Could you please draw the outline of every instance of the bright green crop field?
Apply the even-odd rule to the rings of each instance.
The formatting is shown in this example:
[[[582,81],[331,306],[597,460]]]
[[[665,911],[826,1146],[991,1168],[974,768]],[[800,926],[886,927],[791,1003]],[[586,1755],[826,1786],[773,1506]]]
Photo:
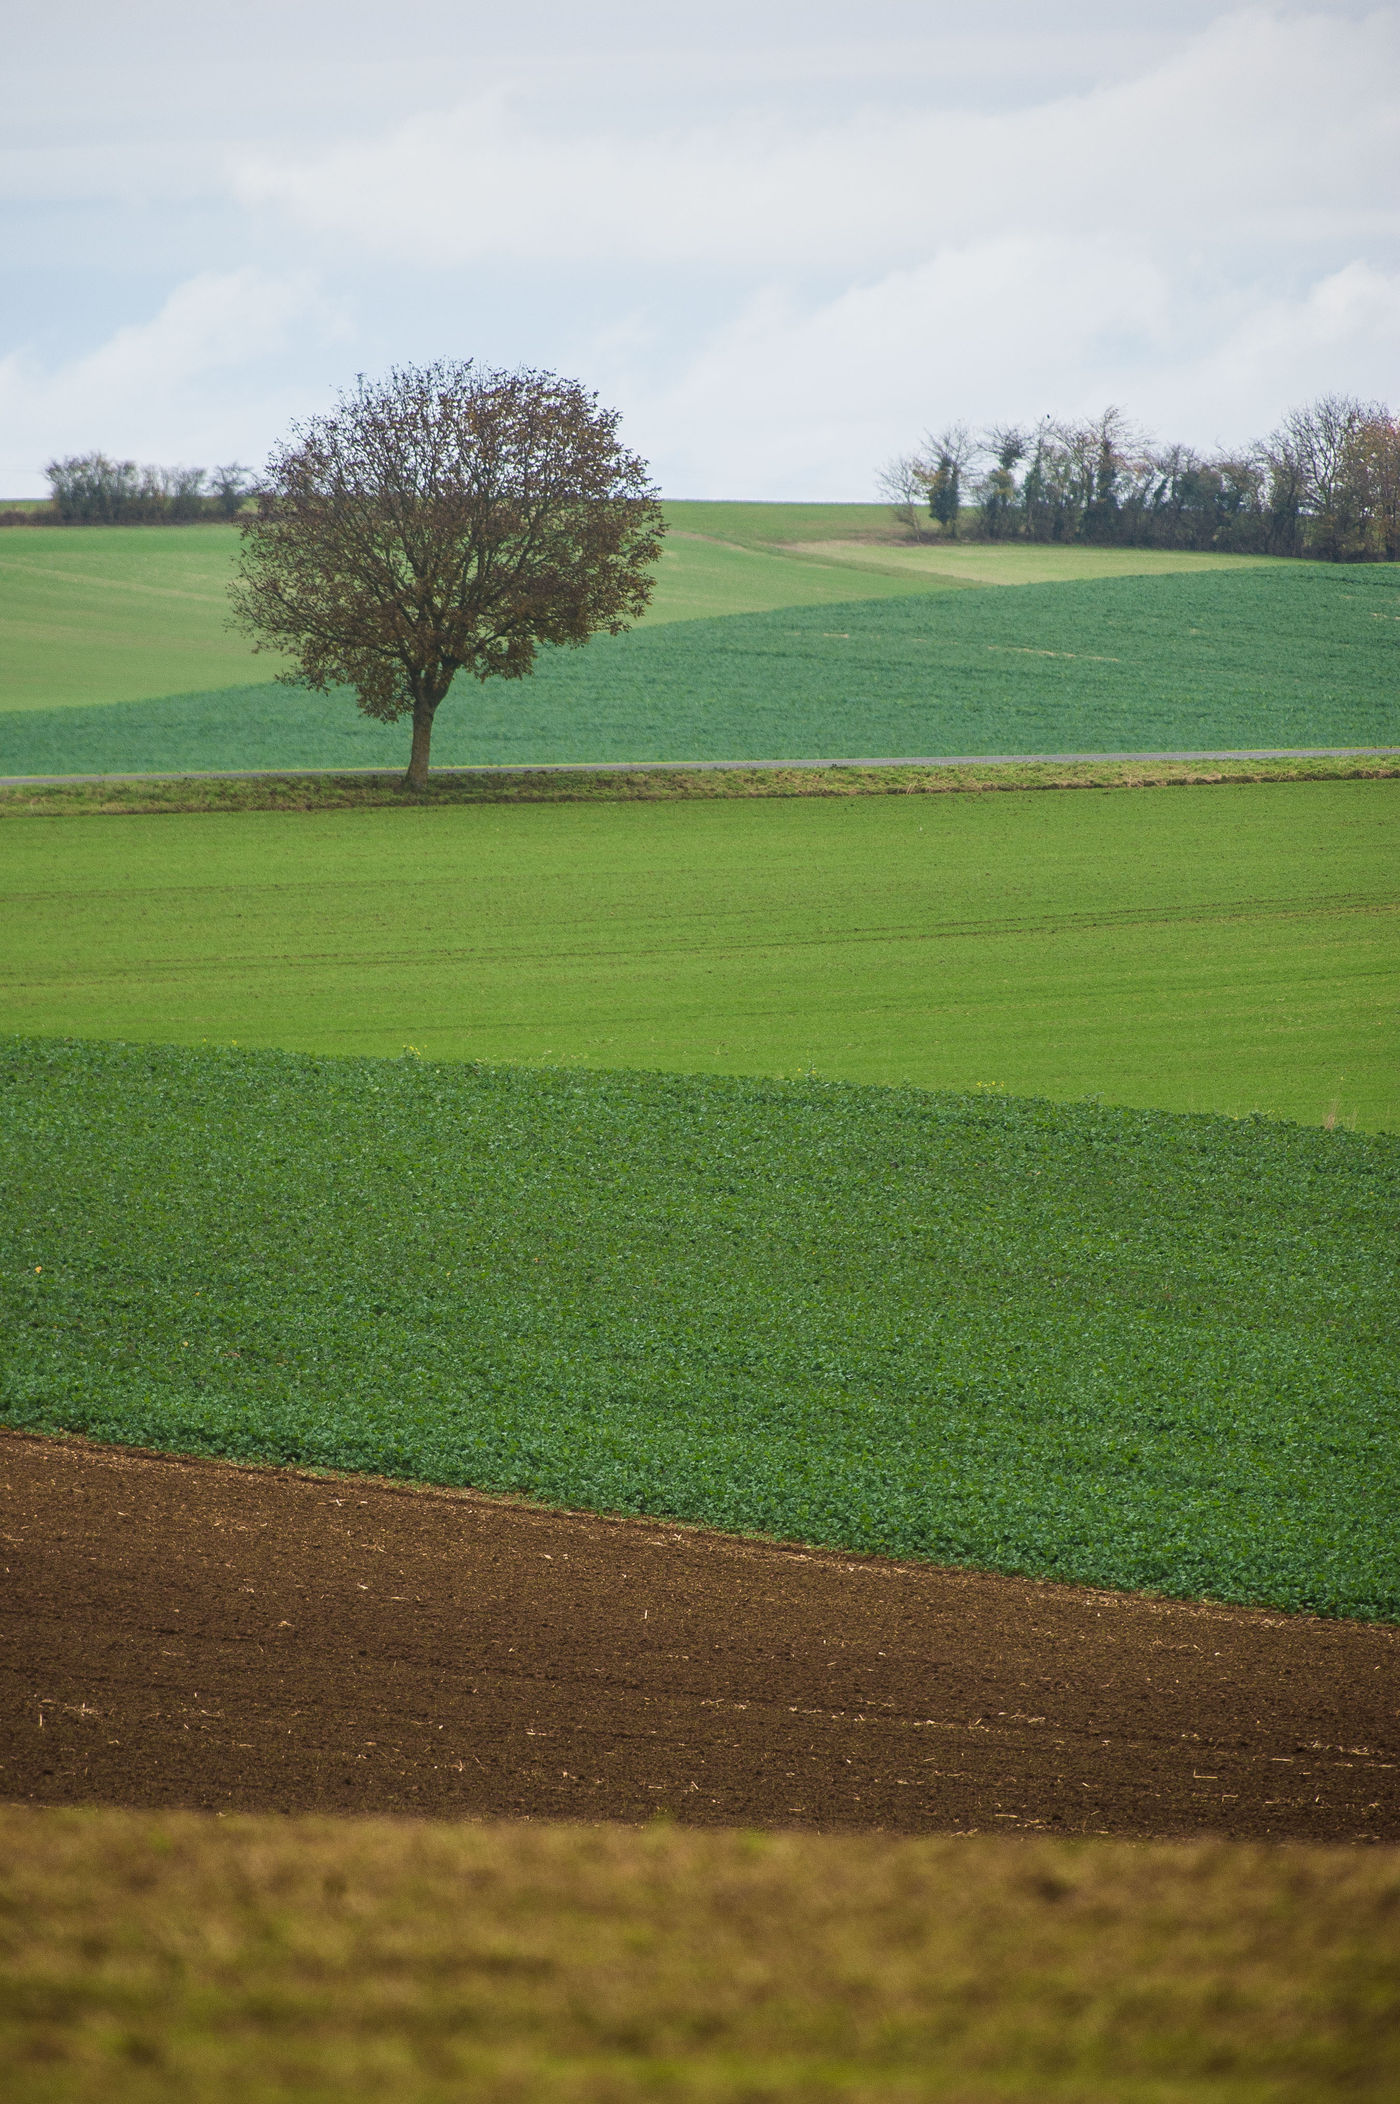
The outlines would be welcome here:
[[[955,589],[971,581],[952,574],[930,578],[917,571],[909,573],[897,563],[853,573],[851,561],[819,551],[789,551],[771,542],[735,543],[704,531],[672,530],[663,544],[653,601],[640,626],[648,629],[678,621],[711,619],[790,606],[815,606],[844,601],[855,595],[874,598],[899,597],[935,589]]]
[[[286,1053],[9,1040],[0,1049],[8,1160],[0,1234],[6,1352],[0,1410],[11,1425],[184,1451],[392,1475],[992,1569],[1358,1617],[1400,1618],[1400,1366],[1396,1354],[1400,1139],[1270,1123],[848,1085],[310,1058]]]
[[[948,589],[655,625],[544,656],[529,681],[458,685],[439,714],[434,751],[440,764],[525,766],[557,761],[796,760],[1400,745],[1400,569],[1275,563],[1262,568],[1103,578],[996,590]],[[209,769],[392,766],[405,759],[407,730],[366,720],[349,696],[321,697],[269,684],[158,700],[0,714],[0,773],[15,775]]]
[[[1400,783],[1353,781],[1201,788],[661,804],[470,805],[348,811],[7,819],[0,831],[0,1028],[99,1037],[228,1042],[321,1052],[394,1054],[410,1043],[430,1057],[834,1078],[941,1088],[990,1083],[1015,1093],[1323,1121],[1400,1130],[1397,907],[1400,902]]]
[[[1274,558],[1144,549],[931,538],[914,543],[886,505],[716,502],[667,502],[666,513],[673,536],[700,536],[750,551],[772,551],[789,557],[922,580],[926,588],[940,584],[1013,585],[1110,577],[1277,567]],[[737,606],[712,611],[739,611]]]
[[[255,657],[244,640],[226,631],[227,586],[238,535],[232,526],[12,529],[0,534],[0,722],[8,713],[142,698],[266,679],[278,661]]]

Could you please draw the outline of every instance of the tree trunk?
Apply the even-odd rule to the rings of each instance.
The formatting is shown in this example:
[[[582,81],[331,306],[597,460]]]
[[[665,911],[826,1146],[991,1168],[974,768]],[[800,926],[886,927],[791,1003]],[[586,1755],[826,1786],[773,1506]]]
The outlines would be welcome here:
[[[436,704],[419,701],[414,706],[412,721],[412,736],[410,760],[404,783],[405,788],[416,793],[425,793],[427,788],[431,739]]]

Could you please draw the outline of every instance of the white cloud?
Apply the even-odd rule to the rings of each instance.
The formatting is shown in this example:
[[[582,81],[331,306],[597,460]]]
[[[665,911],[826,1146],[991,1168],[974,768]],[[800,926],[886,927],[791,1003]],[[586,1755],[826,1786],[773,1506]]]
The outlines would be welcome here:
[[[210,461],[216,454],[227,457],[231,430],[240,422],[261,445],[266,431],[270,369],[294,338],[309,332],[330,341],[345,331],[342,318],[308,278],[272,277],[247,268],[227,273],[201,273],[175,289],[150,321],[120,328],[98,349],[51,370],[20,350],[0,360],[0,428],[7,433],[6,458],[0,458],[0,475],[11,494],[41,489],[40,467],[47,456],[93,447],[142,459]]]
[[[1253,8],[1224,17],[1138,77],[1033,107],[998,111],[864,108],[839,121],[803,127],[780,113],[747,111],[688,129],[648,130],[629,105],[627,122],[543,126],[503,87],[447,112],[418,115],[384,133],[304,155],[260,151],[236,157],[232,181],[243,202],[276,209],[314,233],[334,233],[367,250],[448,268],[487,259],[809,269],[911,262],[945,244],[1015,232],[1103,231],[1152,242],[1171,234],[1203,244],[1321,237],[1363,220],[1370,231],[1400,232],[1400,25],[1392,8],[1358,23],[1318,14],[1293,19]]]
[[[614,112],[614,129],[636,128],[641,112],[655,131],[669,109],[693,124],[699,111],[745,105],[810,113],[900,97],[986,108],[1046,100],[1051,94],[1137,72],[1223,9],[1213,0],[1058,0],[1054,11],[1014,0],[866,0],[858,12],[840,0],[713,0],[703,10],[658,6],[651,0],[511,0],[332,0],[239,0],[236,8],[191,7],[186,0],[123,0],[120,7],[95,8],[90,0],[46,0],[42,8],[13,9],[6,25],[6,143],[51,150],[54,174],[64,149],[95,141],[120,142],[132,156],[172,144],[188,161],[187,146],[231,139],[321,140],[378,129],[505,85],[523,89],[545,129],[576,129],[579,110]],[[1321,0],[1332,9],[1365,14],[1369,0]]]
[[[928,422],[1038,414],[1074,404],[1086,386],[1091,401],[1121,366],[1124,343],[1153,341],[1169,323],[1169,289],[1160,271],[1131,252],[1105,243],[1020,238],[969,245],[807,309],[780,295],[761,294],[737,320],[714,333],[670,385],[655,390],[619,365],[613,377],[638,443],[658,457],[665,486],[678,494],[719,495],[765,475],[768,494],[869,496],[875,467],[894,450],[913,443]]]
[[[1322,275],[1295,294],[1261,299],[1233,317],[1186,359],[1161,358],[1143,379],[1160,429],[1187,419],[1194,430],[1221,440],[1239,440],[1256,434],[1260,402],[1271,405],[1270,414],[1325,392],[1342,391],[1400,406],[1395,349],[1400,342],[1400,267],[1387,272],[1356,259],[1337,270]]]
[[[607,375],[612,392],[628,406],[630,435],[655,461],[664,487],[677,496],[870,497],[875,467],[917,441],[926,426],[953,420],[1034,422],[1044,413],[1087,414],[1117,400],[1160,436],[1238,443],[1262,436],[1287,405],[1333,389],[1394,398],[1394,345],[1400,338],[1400,277],[1355,262],[1292,295],[1253,302],[1195,287],[1184,328],[1178,286],[1164,269],[1122,247],[1067,239],[976,244],[806,308],[791,300],[761,294],[736,321],[716,330],[668,384],[657,388],[619,354]]]
[[[1226,0],[1063,0],[1052,16],[1025,0],[871,0],[858,16],[838,0],[718,0],[702,19],[625,0],[522,0],[509,12],[472,0],[250,1],[238,16],[136,0],[69,53],[26,17],[33,55],[0,166],[12,251],[26,272],[13,311],[41,313],[51,346],[87,329],[101,272],[174,286],[158,314],[83,354],[0,358],[1,490],[29,489],[45,456],[94,443],[144,459],[256,458],[292,415],[316,412],[358,367],[467,351],[575,371],[626,410],[628,432],[673,494],[867,496],[880,462],[932,423],[1084,412],[1116,399],[1157,432],[1204,445],[1263,432],[1290,403],[1328,389],[1394,397],[1400,266],[1400,4],[1313,0],[1231,8]],[[82,111],[71,152],[53,143],[69,105]],[[152,87],[113,92],[117,58]]]

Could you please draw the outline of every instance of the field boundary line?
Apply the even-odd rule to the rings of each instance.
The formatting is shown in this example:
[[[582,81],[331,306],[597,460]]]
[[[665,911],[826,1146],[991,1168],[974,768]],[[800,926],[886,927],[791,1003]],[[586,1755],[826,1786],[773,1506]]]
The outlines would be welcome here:
[[[1131,751],[931,756],[898,756],[728,760],[682,760],[461,763],[434,764],[432,777],[505,776],[552,774],[809,771],[868,768],[920,768],[1189,763],[1320,758],[1363,758],[1400,756],[1400,746],[1202,749],[1182,751]],[[308,765],[241,769],[114,770],[81,774],[0,775],[0,786],[17,788],[110,783],[324,777],[390,777],[402,774],[402,767]]]
[[[1292,784],[1400,778],[1400,746],[1152,755],[958,756],[942,760],[894,759],[817,761],[553,762],[532,767],[497,764],[435,767],[424,793],[406,791],[401,768],[284,768],[0,777],[0,816],[161,815],[270,810],[313,812],[337,809],[592,802],[602,803],[845,798]]]

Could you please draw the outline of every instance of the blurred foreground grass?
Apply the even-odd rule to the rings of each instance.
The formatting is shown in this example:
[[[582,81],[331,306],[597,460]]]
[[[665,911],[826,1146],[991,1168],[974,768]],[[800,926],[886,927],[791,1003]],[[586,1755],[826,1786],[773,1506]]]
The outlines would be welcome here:
[[[1400,1856],[1396,1852],[1088,1842],[769,1836],[679,1830],[9,1810],[0,1810],[0,2072],[10,2104],[354,2104],[508,2100],[822,2100],[832,2104],[1277,2104],[1379,2104],[1400,2094]]]

